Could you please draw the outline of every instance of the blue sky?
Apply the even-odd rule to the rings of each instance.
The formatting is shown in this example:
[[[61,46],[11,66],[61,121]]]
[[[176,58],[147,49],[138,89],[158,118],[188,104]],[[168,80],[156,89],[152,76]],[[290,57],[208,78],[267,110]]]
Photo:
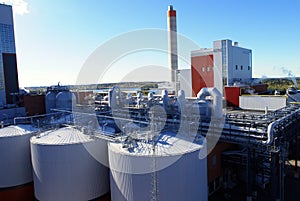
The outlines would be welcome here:
[[[194,41],[201,47],[211,47],[214,40],[227,39],[238,41],[240,46],[252,49],[253,53],[253,77],[260,77],[264,76],[271,77],[288,76],[283,72],[282,67],[289,70],[296,76],[300,76],[300,22],[300,1],[273,1],[213,0],[206,1],[202,0],[189,1],[177,0],[172,1],[152,0],[89,0],[85,1],[69,0],[16,0],[28,4],[22,7],[27,12],[17,11],[16,5],[14,18],[19,77],[20,86],[35,86],[56,84],[59,80],[63,84],[74,84],[81,68],[88,56],[98,47],[118,35],[138,29],[151,28],[167,29],[166,14],[167,8],[171,3],[177,11],[177,31]],[[166,56],[164,65],[167,65],[168,57]],[[112,74],[110,81],[115,81]]]

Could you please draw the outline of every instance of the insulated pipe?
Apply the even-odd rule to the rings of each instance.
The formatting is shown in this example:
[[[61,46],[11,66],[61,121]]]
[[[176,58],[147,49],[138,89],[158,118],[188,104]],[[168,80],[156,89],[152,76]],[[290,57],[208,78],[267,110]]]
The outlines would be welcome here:
[[[154,93],[150,92],[148,94],[148,100],[152,100],[153,98],[153,94]]]
[[[112,90],[116,91],[117,89],[118,91],[118,93],[117,93],[120,100],[121,96],[121,90],[119,86],[113,86]]]
[[[263,144],[271,144],[273,142],[274,138],[274,130],[277,125],[282,121],[288,118],[294,114],[300,112],[300,109],[299,109],[293,113],[283,117],[273,122],[268,125],[267,134],[268,139],[265,141],[263,141]]]
[[[140,99],[144,98],[143,97],[143,94],[140,92],[137,93],[137,98]]]
[[[117,86],[115,86],[111,89],[110,89],[108,93],[109,105],[112,108],[116,108],[117,104],[117,94],[120,101],[121,96],[121,91],[119,87]],[[117,92],[118,89],[118,94]]]
[[[182,114],[184,114],[186,110],[185,111],[186,105],[185,93],[184,90],[179,90],[178,93],[177,101],[179,105],[181,113]]]
[[[278,120],[277,120],[273,122],[268,125],[267,132],[267,140],[262,142],[264,143],[262,144],[271,144],[273,142],[274,134],[274,130],[275,126],[279,125],[278,124]]]
[[[222,94],[216,89],[218,88],[209,88],[209,91],[213,97],[214,101],[213,99],[213,115],[218,118],[222,118],[223,114],[223,109],[222,98]]]
[[[197,95],[197,98],[201,100],[205,100],[205,97],[210,96],[214,97],[213,98],[213,109],[212,107],[213,112],[213,116],[219,118],[221,118],[223,116],[222,107],[223,109],[222,102],[222,94],[215,88],[202,88]]]
[[[184,90],[179,90],[178,93],[178,98],[177,98],[180,103],[185,103],[185,94]]]
[[[163,90],[162,93],[162,95],[161,96],[164,109],[167,110],[168,102],[168,91],[167,90]]]
[[[203,88],[198,92],[197,97],[197,99],[204,100],[206,96],[209,96],[210,95],[208,91],[208,88]]]

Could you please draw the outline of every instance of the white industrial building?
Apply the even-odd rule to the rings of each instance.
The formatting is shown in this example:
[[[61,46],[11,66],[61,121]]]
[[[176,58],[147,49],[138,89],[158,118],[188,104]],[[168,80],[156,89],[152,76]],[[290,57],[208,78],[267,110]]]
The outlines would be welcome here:
[[[228,85],[232,85],[236,82],[250,82],[252,78],[252,50],[240,47],[239,47],[237,42],[233,42],[227,39],[228,40],[223,40],[215,41],[213,46],[214,50],[214,66],[219,68],[222,73],[223,77],[224,84]]]
[[[237,83],[247,83],[251,82],[252,78],[252,50],[240,47],[239,47],[237,42],[233,42],[227,39],[223,40],[213,41],[213,48],[203,48],[191,52],[191,65],[192,88],[195,96],[203,87],[215,87],[221,91],[223,90],[223,86],[231,86]]]

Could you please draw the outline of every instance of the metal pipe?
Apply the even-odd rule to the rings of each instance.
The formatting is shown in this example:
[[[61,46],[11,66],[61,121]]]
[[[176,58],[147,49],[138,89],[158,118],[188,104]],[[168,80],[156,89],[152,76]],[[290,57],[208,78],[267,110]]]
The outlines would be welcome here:
[[[273,122],[268,125],[267,134],[268,139],[267,140],[262,142],[264,144],[268,145],[272,143],[273,143],[274,137],[274,132],[275,128],[278,124],[284,120],[288,119],[289,118],[296,113],[300,112],[300,109],[297,109],[296,111],[286,116],[282,117],[279,119]]]
[[[222,110],[223,106],[222,101],[222,94],[217,90],[219,89],[213,88],[202,88],[197,95],[197,98],[201,100],[206,100],[204,99],[208,96],[212,96],[213,98],[213,109],[212,107],[213,112],[213,116],[217,117],[218,118],[222,118],[223,114]]]
[[[31,119],[32,121],[32,118],[44,117],[51,116],[55,114],[56,115],[65,113],[67,111],[61,110],[56,110],[56,109],[53,111],[58,111],[61,113],[50,113],[37,115],[26,117],[15,117],[13,121],[15,126],[17,121],[18,120],[22,120]],[[71,111],[70,113],[72,113]]]

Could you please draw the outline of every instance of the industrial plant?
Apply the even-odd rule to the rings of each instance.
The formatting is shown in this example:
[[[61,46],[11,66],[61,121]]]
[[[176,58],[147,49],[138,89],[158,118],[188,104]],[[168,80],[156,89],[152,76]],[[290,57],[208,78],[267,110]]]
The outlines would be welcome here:
[[[172,89],[168,91],[161,85],[155,91],[124,90],[118,85],[102,90],[72,90],[67,86],[55,85],[49,86],[44,94],[20,94],[18,81],[11,6],[0,4],[0,33],[5,33],[0,36],[0,118],[1,122],[0,137],[0,200],[80,201],[84,200],[115,201],[159,201],[256,200],[285,200],[285,179],[289,176],[299,179],[298,159],[299,155],[300,105],[295,97],[290,102],[285,95],[267,95],[267,85],[256,81],[252,77],[252,50],[242,47],[236,42],[226,39],[213,42],[213,48],[203,48],[191,52],[191,69],[178,69],[176,10],[170,5],[167,11],[170,76]]]

